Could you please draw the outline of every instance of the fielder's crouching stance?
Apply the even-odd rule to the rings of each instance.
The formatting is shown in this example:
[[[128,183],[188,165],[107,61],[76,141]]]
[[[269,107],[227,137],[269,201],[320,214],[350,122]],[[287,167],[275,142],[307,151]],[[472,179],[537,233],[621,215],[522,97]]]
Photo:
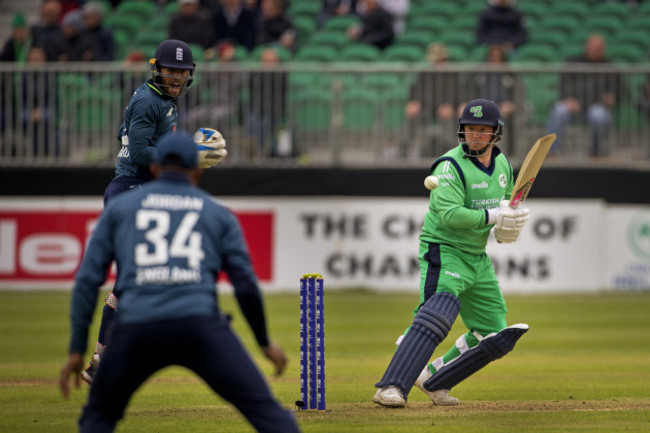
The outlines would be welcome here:
[[[526,324],[506,326],[506,306],[490,259],[485,251],[489,234],[493,226],[497,242],[508,243],[515,242],[529,217],[528,209],[513,209],[508,206],[514,183],[512,166],[497,146],[504,130],[499,110],[492,101],[477,99],[469,102],[464,109],[458,125],[459,145],[435,161],[430,172],[439,178],[439,186],[431,192],[430,204],[420,238],[419,257],[421,274],[420,283],[420,302],[414,313],[412,325],[398,341],[398,347],[382,379],[378,382],[374,402],[387,407],[404,407],[409,392],[414,384],[438,405],[457,405],[459,400],[448,395],[450,389],[489,363],[504,356],[513,349],[517,341],[529,328]],[[468,330],[445,355],[427,365],[436,347],[445,339],[459,314]]]

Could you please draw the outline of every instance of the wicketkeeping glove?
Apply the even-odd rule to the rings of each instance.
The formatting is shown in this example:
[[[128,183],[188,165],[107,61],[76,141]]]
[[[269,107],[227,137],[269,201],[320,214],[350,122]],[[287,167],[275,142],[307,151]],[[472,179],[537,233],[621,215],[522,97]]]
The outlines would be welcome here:
[[[500,203],[500,208],[492,209],[488,210],[489,218],[488,224],[494,218],[495,228],[494,233],[498,242],[503,243],[510,243],[515,242],[529,218],[529,209],[513,209],[509,207],[509,201],[505,200]]]
[[[221,133],[215,129],[207,128],[199,128],[195,133],[193,138],[198,148],[199,166],[203,168],[209,168],[219,164],[227,155],[226,142]]]

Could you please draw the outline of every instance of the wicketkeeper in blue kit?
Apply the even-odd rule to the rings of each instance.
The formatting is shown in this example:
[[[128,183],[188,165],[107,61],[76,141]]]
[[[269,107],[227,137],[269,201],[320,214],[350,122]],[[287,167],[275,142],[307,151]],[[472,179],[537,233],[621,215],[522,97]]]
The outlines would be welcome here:
[[[72,334],[69,347],[69,357],[62,369],[59,382],[63,395],[68,397],[70,376],[74,375],[78,388],[87,346],[88,332],[100,289],[114,259],[119,268],[120,306],[109,342],[90,388],[88,402],[79,421],[80,431],[90,433],[112,432],[120,419],[133,393],[155,372],[170,365],[179,365],[194,371],[218,394],[236,407],[259,432],[293,433],[299,431],[293,416],[275,400],[265,380],[229,326],[229,320],[220,312],[216,290],[216,279],[221,270],[225,271],[233,286],[237,301],[267,359],[274,364],[276,375],[280,375],[288,362],[281,347],[269,340],[261,294],[239,224],[233,214],[196,186],[201,175],[195,142],[188,134],[167,134],[159,143],[152,170],[157,180],[115,197],[105,208],[91,237],[75,280],[70,311]]]
[[[171,39],[163,42],[157,47],[154,58],[150,60],[152,77],[136,89],[125,111],[124,119],[118,130],[117,138],[121,144],[116,164],[115,176],[106,188],[104,195],[104,206],[118,194],[141,186],[152,179],[150,165],[154,158],[157,142],[166,134],[175,131],[178,119],[176,101],[188,91],[194,79],[195,65],[190,47],[185,42]],[[117,283],[115,289],[107,295],[95,351],[89,365],[82,374],[82,379],[88,383],[92,381],[102,353],[108,341],[112,322],[117,311],[120,288]],[[220,163],[227,153],[225,149],[225,140],[220,140],[223,147],[215,149],[207,160],[213,165]],[[203,136],[200,129],[195,136],[195,141],[200,142]],[[200,165],[205,168],[212,165]]]

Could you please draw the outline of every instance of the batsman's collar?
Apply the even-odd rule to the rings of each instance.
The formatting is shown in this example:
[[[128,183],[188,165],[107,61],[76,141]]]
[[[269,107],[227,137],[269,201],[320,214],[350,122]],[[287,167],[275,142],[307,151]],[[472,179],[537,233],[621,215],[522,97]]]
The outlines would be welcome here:
[[[183,132],[177,133],[170,133],[164,136],[158,143],[157,148],[155,162],[161,166],[170,165],[186,168],[195,168],[198,164],[197,147],[191,136]]]

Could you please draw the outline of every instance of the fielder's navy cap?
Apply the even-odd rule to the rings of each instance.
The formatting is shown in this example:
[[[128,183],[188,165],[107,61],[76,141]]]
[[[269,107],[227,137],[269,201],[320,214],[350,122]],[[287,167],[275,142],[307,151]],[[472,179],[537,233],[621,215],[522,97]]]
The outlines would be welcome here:
[[[164,136],[157,145],[157,149],[155,162],[161,166],[170,165],[187,168],[193,168],[198,166],[198,157],[196,144],[189,134],[182,132],[177,133],[171,133]]]

